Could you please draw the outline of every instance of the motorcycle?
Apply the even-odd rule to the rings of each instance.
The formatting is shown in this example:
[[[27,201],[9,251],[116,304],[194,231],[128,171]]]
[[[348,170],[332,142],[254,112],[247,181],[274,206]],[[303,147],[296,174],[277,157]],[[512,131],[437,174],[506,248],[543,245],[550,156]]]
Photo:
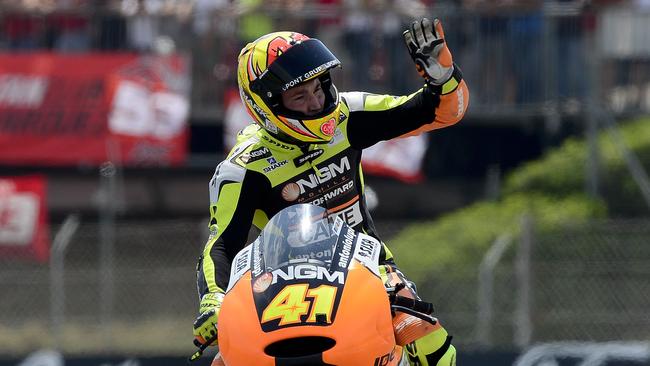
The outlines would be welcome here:
[[[382,244],[371,236],[357,232],[345,223],[341,216],[329,215],[325,208],[308,204],[298,204],[283,209],[270,220],[255,241],[240,251],[233,260],[229,284],[222,304],[218,326],[218,338],[219,352],[211,365],[244,365],[272,366],[293,365],[370,365],[374,366],[407,365],[404,346],[421,336],[434,330],[437,320],[430,315],[433,309],[431,304],[418,299],[414,292],[397,276],[392,276],[387,288],[382,281],[378,262]],[[207,346],[202,345],[193,358],[197,358]]]

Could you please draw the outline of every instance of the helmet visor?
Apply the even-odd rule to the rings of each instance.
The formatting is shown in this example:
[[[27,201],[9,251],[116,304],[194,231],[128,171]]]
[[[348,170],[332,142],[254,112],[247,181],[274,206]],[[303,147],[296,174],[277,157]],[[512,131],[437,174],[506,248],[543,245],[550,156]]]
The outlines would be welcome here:
[[[335,57],[323,43],[316,39],[308,39],[288,49],[282,56],[277,58],[260,77],[251,83],[251,89],[258,94],[269,92],[276,94],[309,80],[320,75],[330,69],[340,65],[340,61]]]

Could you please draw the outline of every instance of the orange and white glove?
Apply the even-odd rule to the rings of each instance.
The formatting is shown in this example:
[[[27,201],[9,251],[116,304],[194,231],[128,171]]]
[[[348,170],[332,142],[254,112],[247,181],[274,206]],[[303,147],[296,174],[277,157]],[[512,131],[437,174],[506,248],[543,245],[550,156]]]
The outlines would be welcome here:
[[[412,22],[410,28],[403,32],[404,40],[408,48],[410,54],[416,65],[416,69],[427,82],[435,86],[440,86],[449,81],[453,74],[454,68],[452,56],[445,41],[442,25],[439,19],[434,19],[432,23],[427,17],[420,20]]]

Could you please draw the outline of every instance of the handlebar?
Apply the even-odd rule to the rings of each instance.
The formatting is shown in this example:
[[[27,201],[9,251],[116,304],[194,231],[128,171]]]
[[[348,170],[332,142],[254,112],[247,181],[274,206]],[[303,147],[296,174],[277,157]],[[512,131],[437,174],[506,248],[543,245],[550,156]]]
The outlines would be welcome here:
[[[419,312],[409,308],[397,305],[391,305],[391,310],[393,311],[397,311],[405,313],[416,317],[428,322],[433,325],[436,325],[438,321],[435,317],[433,317],[430,315]]]
[[[402,282],[397,284],[392,288],[388,288],[387,290],[389,297],[390,304],[392,312],[399,311],[417,317],[430,323],[433,325],[437,324],[437,319],[429,314],[434,312],[433,304],[428,302],[413,298],[397,295],[398,292],[407,286]]]
[[[424,314],[430,315],[433,311],[433,304],[428,302],[423,301],[398,295],[395,295],[391,305],[394,305],[411,309]]]

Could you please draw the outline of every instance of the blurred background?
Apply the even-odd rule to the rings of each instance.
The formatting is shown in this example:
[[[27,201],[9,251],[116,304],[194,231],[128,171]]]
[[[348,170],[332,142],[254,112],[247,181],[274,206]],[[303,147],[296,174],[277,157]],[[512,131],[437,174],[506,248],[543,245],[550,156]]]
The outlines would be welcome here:
[[[343,63],[332,75],[339,90],[404,95],[422,85],[400,36],[410,21],[424,16],[442,19],[448,44],[470,88],[470,107],[462,123],[419,137],[379,144],[364,153],[365,180],[372,189],[373,215],[383,239],[393,248],[399,265],[417,284],[422,297],[435,304],[436,314],[454,336],[461,365],[650,365],[650,44],[650,0],[522,1],[508,0],[0,0],[0,365],[180,365],[193,351],[191,328],[198,307],[194,266],[207,237],[208,181],[233,142],[234,133],[249,122],[236,92],[236,56],[244,44],[274,30],[294,30],[321,39]],[[209,364],[208,356],[197,364]]]

